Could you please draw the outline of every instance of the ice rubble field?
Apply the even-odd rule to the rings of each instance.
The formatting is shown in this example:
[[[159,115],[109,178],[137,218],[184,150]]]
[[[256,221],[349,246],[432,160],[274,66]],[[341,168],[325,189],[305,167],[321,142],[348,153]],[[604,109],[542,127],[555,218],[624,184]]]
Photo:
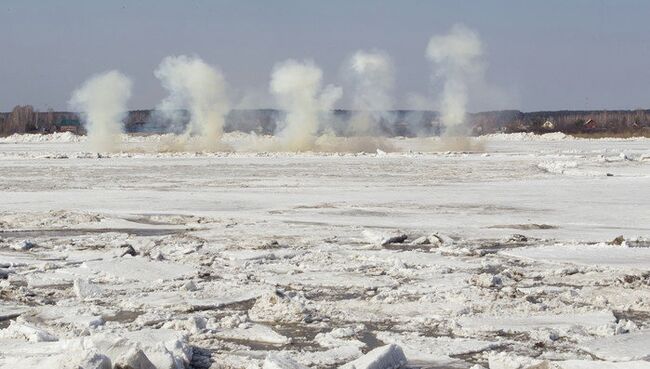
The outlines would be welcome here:
[[[236,144],[253,138],[231,134],[225,138],[236,150],[223,153],[154,153],[159,136],[125,138],[128,149],[122,153],[98,155],[87,152],[83,138],[65,135],[0,138],[0,368],[329,368],[384,369],[393,368],[650,368],[650,175],[650,140],[582,140],[559,135],[496,135],[474,140],[480,150],[468,152],[425,152],[436,143],[434,139],[392,139],[399,152],[304,154],[240,152]]]

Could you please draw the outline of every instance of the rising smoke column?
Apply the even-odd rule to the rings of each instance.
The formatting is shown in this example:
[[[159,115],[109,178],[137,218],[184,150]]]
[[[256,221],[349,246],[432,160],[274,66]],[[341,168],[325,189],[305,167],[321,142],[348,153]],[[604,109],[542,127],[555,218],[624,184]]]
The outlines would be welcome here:
[[[427,58],[433,63],[434,71],[434,78],[442,80],[443,88],[438,104],[441,115],[441,122],[453,130],[464,122],[469,96],[469,88],[473,83],[482,79],[484,71],[482,60],[483,50],[480,38],[477,33],[461,24],[456,24],[447,35],[434,36],[430,39],[426,52]]]
[[[108,152],[118,150],[123,126],[122,120],[127,112],[126,104],[131,95],[132,84],[130,79],[118,71],[109,71],[104,73],[96,75],[85,81],[83,85],[73,92],[69,105],[75,110],[81,111],[91,149],[100,152]]]
[[[156,109],[173,117],[181,109],[187,109],[190,114],[190,120],[185,132],[186,136],[200,136],[201,149],[213,150],[218,148],[222,137],[225,118],[231,108],[226,93],[226,84],[223,76],[219,69],[209,65],[199,58],[182,55],[165,57],[154,73],[169,94]]]
[[[387,54],[380,51],[374,51],[370,52],[359,50],[348,60],[347,67],[355,84],[354,88],[353,107],[355,114],[350,120],[349,133],[356,135],[376,135],[380,133],[379,121],[385,112],[392,107],[391,93],[394,81],[392,64]]]
[[[294,151],[301,151],[313,149],[320,124],[319,114],[331,110],[334,104],[341,96],[342,92],[340,88],[329,85],[322,89],[322,71],[314,63],[309,61],[301,62],[293,60],[288,60],[274,67],[270,84],[270,91],[275,97],[279,105],[286,112],[285,125],[278,134],[284,149]]]

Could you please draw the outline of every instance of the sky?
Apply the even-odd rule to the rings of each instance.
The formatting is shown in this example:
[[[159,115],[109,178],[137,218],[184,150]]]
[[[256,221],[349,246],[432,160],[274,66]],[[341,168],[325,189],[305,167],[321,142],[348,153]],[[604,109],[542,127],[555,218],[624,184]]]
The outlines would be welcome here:
[[[463,24],[479,33],[485,53],[483,62],[487,65],[485,80],[489,88],[470,92],[469,111],[518,109],[523,111],[650,108],[650,1],[621,0],[617,1],[581,0],[511,1],[335,0],[321,1],[299,0],[184,0],[97,1],[80,0],[3,0],[0,4],[0,111],[7,111],[18,105],[29,104],[40,110],[65,110],[73,90],[94,74],[113,69],[120,70],[134,81],[133,95],[129,102],[129,109],[151,109],[165,97],[165,92],[152,72],[166,55],[195,54],[223,71],[234,107],[276,107],[275,102],[267,91],[273,66],[287,59],[312,60],[323,69],[325,82],[344,86],[344,96],[337,107],[348,108],[351,99],[342,65],[355,50],[383,50],[391,56],[395,69],[394,108],[413,108],[413,95],[432,103],[439,92],[431,81],[432,67],[425,57],[427,42],[432,36],[447,33],[454,24]]]

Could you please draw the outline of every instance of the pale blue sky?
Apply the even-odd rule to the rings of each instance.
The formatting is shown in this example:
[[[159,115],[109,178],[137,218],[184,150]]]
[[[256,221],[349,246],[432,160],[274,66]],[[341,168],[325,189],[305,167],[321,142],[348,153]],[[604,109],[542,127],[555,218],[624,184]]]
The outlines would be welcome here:
[[[486,48],[487,80],[506,94],[509,99],[497,106],[488,98],[474,98],[469,109],[474,111],[508,107],[523,110],[650,108],[650,1],[553,0],[549,1],[402,1],[340,0],[181,1],[159,0],[124,1],[60,0],[3,0],[0,4],[0,110],[6,111],[18,104],[30,103],[40,109],[65,109],[72,90],[91,74],[111,69],[121,70],[134,80],[134,95],[129,108],[151,108],[165,95],[152,72],[164,56],[183,53],[196,54],[208,62],[220,66],[230,85],[235,105],[245,97],[248,105],[273,106],[266,90],[273,65],[288,58],[312,59],[324,69],[326,83],[342,84],[341,62],[357,49],[383,49],[392,56],[396,69],[395,106],[405,108],[408,94],[432,95],[429,66],[424,56],[427,41],[433,35],[447,32],[454,23],[462,23],[478,32]]]

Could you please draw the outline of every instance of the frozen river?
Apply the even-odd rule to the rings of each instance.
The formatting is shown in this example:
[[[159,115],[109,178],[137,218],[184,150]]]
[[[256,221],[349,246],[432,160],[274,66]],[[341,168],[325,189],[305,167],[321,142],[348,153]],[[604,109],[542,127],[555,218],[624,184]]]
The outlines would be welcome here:
[[[156,153],[156,138],[129,137],[124,153],[97,155],[86,152],[85,143],[61,134],[58,142],[27,136],[0,139],[0,278],[0,335],[0,367],[61,367],[64,356],[77,360],[150,361],[157,367],[234,368],[298,365],[314,368],[336,367],[356,360],[359,369],[374,355],[379,360],[408,360],[408,365],[438,368],[527,368],[546,361],[561,368],[650,368],[650,301],[650,140],[582,140],[559,135],[535,136],[520,134],[472,139],[466,151],[435,152],[435,139],[391,139],[394,152],[350,153],[260,153],[239,149],[246,135],[231,136],[232,153]]]

